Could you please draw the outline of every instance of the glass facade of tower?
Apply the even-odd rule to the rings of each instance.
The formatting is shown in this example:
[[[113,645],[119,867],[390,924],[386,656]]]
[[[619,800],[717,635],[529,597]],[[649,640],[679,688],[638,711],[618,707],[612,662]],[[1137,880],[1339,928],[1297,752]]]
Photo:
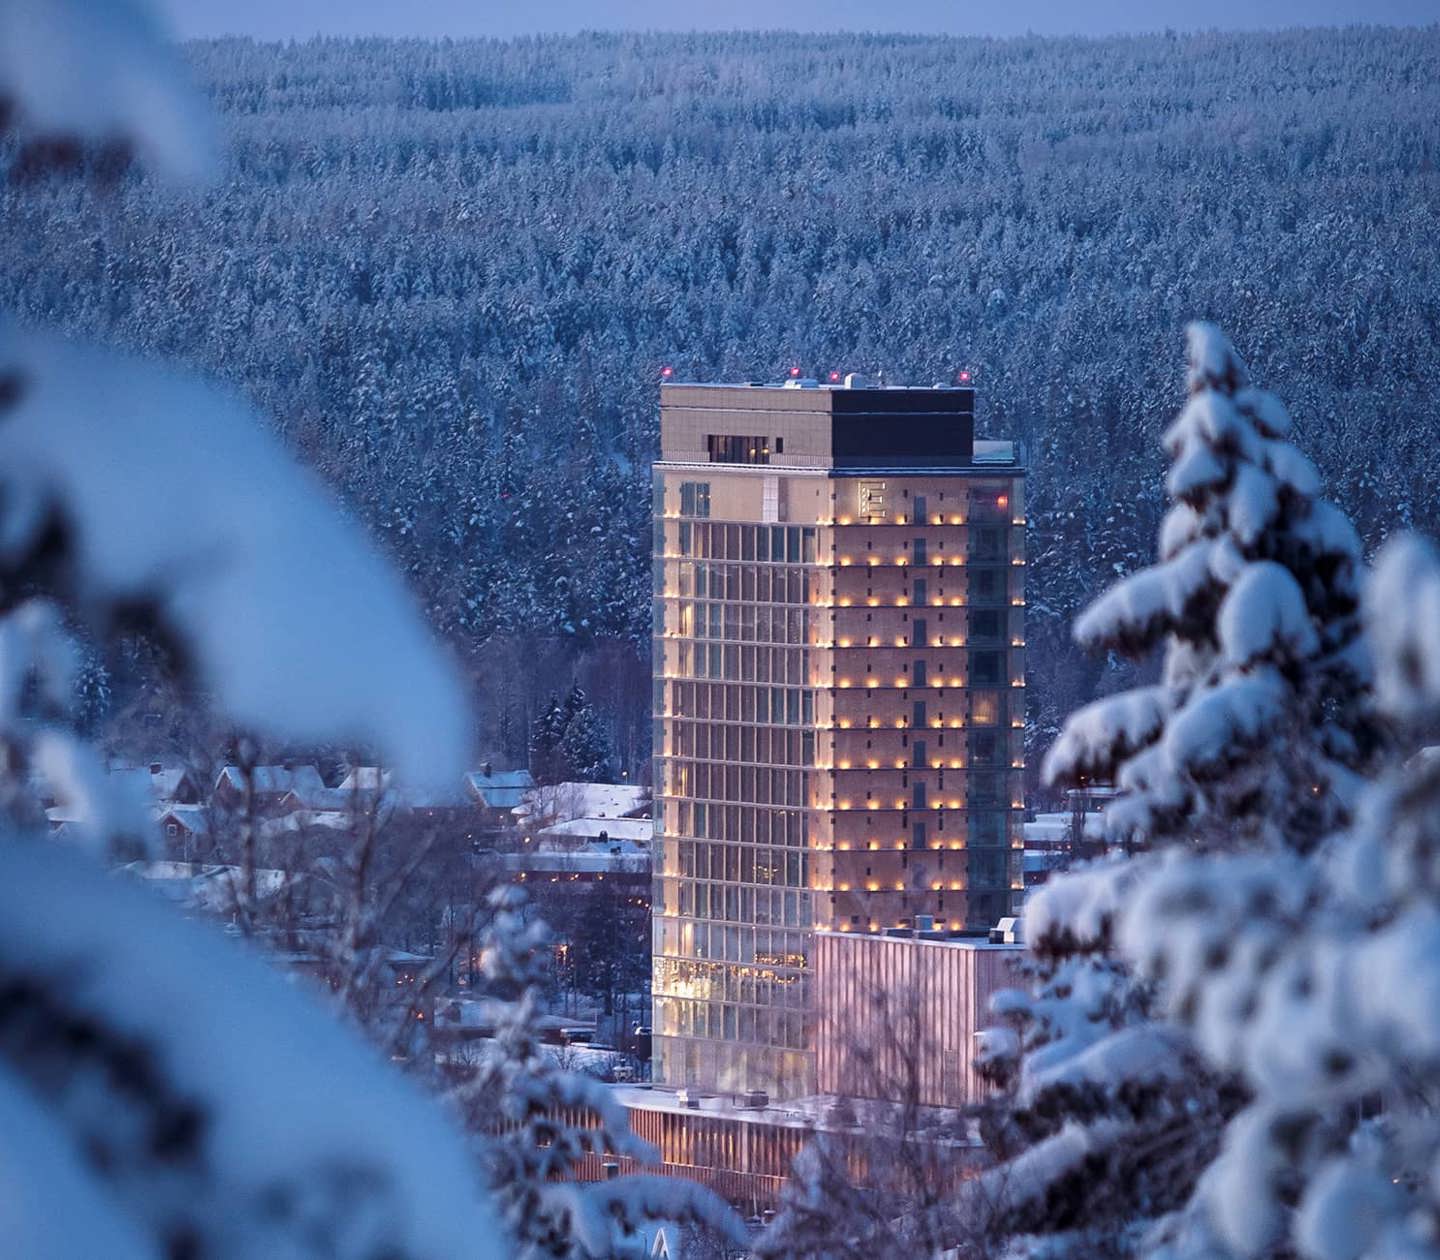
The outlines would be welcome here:
[[[655,917],[654,989],[664,1054],[684,1056],[671,1073],[746,1088],[748,1083],[786,1080],[802,1088],[809,1074],[805,1023],[807,934],[814,924],[809,832],[816,760],[815,674],[817,530],[813,527],[716,521],[682,509],[708,510],[708,482],[679,481],[679,517],[665,516],[666,474],[657,472],[656,651],[661,668],[656,679],[657,833],[662,850],[656,889],[664,900]]]
[[[703,411],[656,467],[654,576],[656,828],[653,986],[656,1081],[728,1092],[762,1088],[785,1098],[814,1091],[809,966],[814,930],[962,929],[988,926],[1009,910],[1018,887],[1024,700],[1024,525],[1019,468],[1001,463],[879,471],[783,463],[826,417],[774,417],[767,437],[756,437],[758,407],[736,418],[747,459],[731,461],[722,416]]]

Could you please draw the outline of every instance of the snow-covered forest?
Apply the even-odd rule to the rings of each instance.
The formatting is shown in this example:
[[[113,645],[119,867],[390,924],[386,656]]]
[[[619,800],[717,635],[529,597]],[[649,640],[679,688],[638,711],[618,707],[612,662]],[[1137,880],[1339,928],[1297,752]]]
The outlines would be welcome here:
[[[225,146],[219,180],[200,197],[179,196],[136,173],[99,192],[43,183],[0,191],[0,304],[24,317],[181,360],[237,384],[388,547],[472,672],[493,753],[523,762],[532,721],[576,675],[603,712],[622,768],[636,771],[648,745],[649,481],[659,366],[696,379],[777,378],[787,367],[884,369],[891,379],[929,383],[969,366],[981,387],[981,429],[1030,443],[1033,485],[1029,672],[1034,739],[1047,746],[1069,709],[1130,676],[1070,645],[1070,619],[1106,583],[1143,562],[1164,506],[1157,436],[1180,400],[1174,364],[1178,329],[1198,315],[1231,329],[1253,370],[1290,403],[1298,436],[1369,546],[1407,523],[1434,531],[1440,319],[1440,28],[1006,42],[837,36],[603,36],[446,44],[328,41],[281,47],[222,41],[186,50],[219,112]]]

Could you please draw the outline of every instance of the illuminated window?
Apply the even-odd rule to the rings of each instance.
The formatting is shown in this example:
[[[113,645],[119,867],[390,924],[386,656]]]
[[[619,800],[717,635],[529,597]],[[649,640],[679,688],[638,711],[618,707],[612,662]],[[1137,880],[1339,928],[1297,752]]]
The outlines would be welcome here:
[[[750,464],[768,464],[770,459],[770,440],[767,436],[737,435],[712,435],[707,435],[707,450],[711,462]]]

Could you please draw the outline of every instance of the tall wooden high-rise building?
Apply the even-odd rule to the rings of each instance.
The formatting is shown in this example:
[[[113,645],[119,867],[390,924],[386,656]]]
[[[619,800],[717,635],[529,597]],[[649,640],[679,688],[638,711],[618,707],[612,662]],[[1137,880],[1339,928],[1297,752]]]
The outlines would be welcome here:
[[[1018,897],[1024,720],[1024,468],[1014,443],[975,441],[973,388],[884,388],[789,382],[785,386],[666,385],[661,394],[662,455],[655,467],[655,738],[657,815],[653,985],[656,1080],[667,1085],[796,1096],[813,1091],[815,1078],[809,969],[815,931],[951,931],[990,927]]]

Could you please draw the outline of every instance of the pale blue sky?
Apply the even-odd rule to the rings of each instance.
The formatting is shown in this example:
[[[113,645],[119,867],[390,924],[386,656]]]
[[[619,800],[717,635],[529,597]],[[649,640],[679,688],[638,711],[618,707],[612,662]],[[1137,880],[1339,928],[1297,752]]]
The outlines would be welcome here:
[[[341,35],[498,35],[590,29],[690,30],[703,29],[871,30],[965,34],[1078,33],[1097,34],[1175,28],[1247,29],[1356,23],[1421,24],[1440,21],[1440,0],[159,0],[177,34],[184,37],[239,33],[264,38],[301,38],[318,33]]]

